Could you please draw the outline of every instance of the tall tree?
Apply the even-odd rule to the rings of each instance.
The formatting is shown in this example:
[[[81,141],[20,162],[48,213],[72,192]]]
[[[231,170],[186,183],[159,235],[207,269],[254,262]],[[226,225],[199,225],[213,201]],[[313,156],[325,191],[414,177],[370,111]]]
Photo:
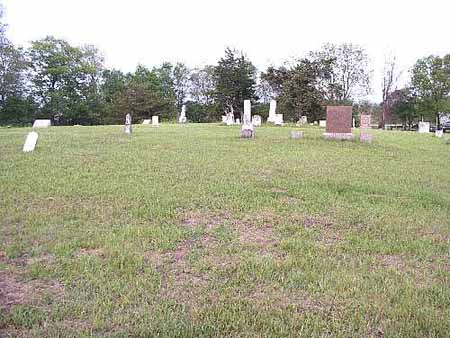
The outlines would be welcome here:
[[[278,100],[286,118],[295,121],[301,116],[305,115],[314,120],[320,118],[322,113],[323,94],[318,89],[318,77],[320,69],[317,62],[306,59],[301,59],[290,65],[286,64],[279,68],[269,67],[266,72],[261,74],[261,78],[269,84],[274,97]]]
[[[310,53],[310,58],[320,66],[319,80],[318,87],[322,91],[327,102],[341,104],[348,103],[357,98],[362,98],[371,92],[370,84],[371,70],[369,66],[369,58],[367,53],[363,47],[349,43],[344,43],[340,45],[330,44],[324,44],[321,50]]]
[[[191,73],[190,78],[190,89],[189,94],[193,101],[200,104],[206,105],[210,105],[214,103],[214,93],[216,86],[214,73],[215,69],[214,66],[204,66],[206,67],[194,69]]]
[[[450,103],[449,99],[450,91],[450,54],[448,54],[443,57],[433,56],[433,55],[418,60],[412,70],[411,88],[414,95],[417,96],[418,102],[418,108],[421,115],[430,117],[435,116],[439,124],[440,113],[450,111]]]
[[[91,99],[97,94],[97,82],[101,72],[102,58],[97,55],[98,51],[90,47],[83,48],[71,46],[67,41],[50,37],[32,42],[29,52],[32,68],[31,81],[35,97],[41,108],[41,114],[52,118],[59,123],[64,124],[80,123],[85,124],[98,123],[98,113],[95,106],[96,101]]]
[[[215,69],[215,74],[216,90],[215,95],[217,102],[222,109],[236,112],[241,115],[243,114],[243,100],[257,100],[256,89],[256,69],[243,53],[227,48],[225,51],[225,56],[219,60],[218,64]]]
[[[383,71],[382,90],[382,106],[381,117],[379,123],[379,127],[384,127],[386,123],[391,120],[392,110],[392,95],[397,89],[398,82],[401,72],[399,71],[395,56],[390,55],[386,57]]]

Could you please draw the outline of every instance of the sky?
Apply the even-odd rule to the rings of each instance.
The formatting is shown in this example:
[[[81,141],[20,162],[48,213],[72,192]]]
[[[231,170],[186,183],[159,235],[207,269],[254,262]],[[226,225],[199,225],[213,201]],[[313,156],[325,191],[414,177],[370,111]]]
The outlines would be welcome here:
[[[391,54],[395,55],[403,72],[401,82],[407,82],[409,70],[417,59],[433,54],[442,55],[450,53],[450,0],[407,1],[403,0],[292,0],[260,1],[240,0],[128,0],[124,1],[110,0],[0,0],[5,10],[5,21],[9,25],[7,35],[16,44],[27,47],[30,41],[50,35],[67,40],[74,45],[93,44],[103,53],[107,67],[133,71],[138,63],[151,67],[159,65],[164,61],[185,63],[191,67],[217,63],[227,46],[244,51],[260,72],[270,65],[279,65],[292,58],[304,56],[307,52],[318,49],[326,42],[337,43],[349,42],[363,46],[371,57],[373,72],[372,81],[373,93],[367,98],[373,101],[381,100],[381,79],[385,56]]]

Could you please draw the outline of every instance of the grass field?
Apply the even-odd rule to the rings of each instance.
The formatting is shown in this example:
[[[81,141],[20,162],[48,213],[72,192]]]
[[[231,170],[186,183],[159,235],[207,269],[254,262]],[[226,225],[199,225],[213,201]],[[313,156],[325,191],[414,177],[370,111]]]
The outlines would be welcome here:
[[[304,127],[305,139],[289,139],[289,133],[294,127],[260,127],[255,140],[239,140],[239,127],[192,124],[186,126],[164,125],[160,128],[136,125],[132,137],[125,136],[122,126],[80,127],[55,127],[39,130],[40,138],[35,153],[24,154],[21,150],[28,129],[0,129],[0,337],[390,337],[450,337],[450,146],[442,139],[414,133],[373,131],[376,139],[372,145],[355,142],[325,141],[317,127]]]

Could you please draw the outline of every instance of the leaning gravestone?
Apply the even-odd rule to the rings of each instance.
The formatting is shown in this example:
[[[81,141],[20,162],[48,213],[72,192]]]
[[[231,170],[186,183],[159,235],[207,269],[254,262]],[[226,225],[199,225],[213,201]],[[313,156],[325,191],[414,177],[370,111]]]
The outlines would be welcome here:
[[[276,121],[276,107],[277,103],[276,100],[271,100],[270,102],[269,115],[267,121],[267,122],[271,123],[275,123]]]
[[[324,135],[326,139],[353,139],[352,128],[352,106],[327,106],[326,132]]]
[[[129,135],[131,135],[132,131],[132,119],[131,114],[128,113],[126,116],[125,123],[125,133]]]
[[[430,124],[429,122],[425,122],[421,121],[423,122],[419,122],[418,127],[418,132],[421,133],[429,133],[430,131]]]
[[[38,133],[34,131],[32,131],[27,135],[24,146],[23,147],[23,152],[30,152],[34,151],[35,147],[37,143],[38,137]]]
[[[261,126],[262,122],[262,119],[260,115],[253,115],[252,118],[252,124],[255,126]]]
[[[182,105],[182,108],[181,113],[179,119],[179,123],[181,123],[182,124],[187,122],[186,113],[186,106],[184,105]]]
[[[33,128],[47,128],[51,126],[51,120],[47,119],[36,119],[33,124]]]
[[[153,116],[152,117],[152,126],[154,127],[158,127],[160,126],[159,121],[159,116],[155,115]]]
[[[361,129],[360,137],[360,141],[370,143],[373,141],[373,135],[369,132],[371,127],[371,115],[369,114],[362,114],[360,117],[360,131]]]
[[[151,120],[149,119],[144,119],[142,123],[144,125],[149,125],[151,122]]]

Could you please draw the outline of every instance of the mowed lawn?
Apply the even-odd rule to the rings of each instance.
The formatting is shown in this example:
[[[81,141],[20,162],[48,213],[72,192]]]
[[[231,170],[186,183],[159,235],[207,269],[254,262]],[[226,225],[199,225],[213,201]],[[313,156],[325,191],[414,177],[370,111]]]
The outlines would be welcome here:
[[[416,133],[374,131],[374,144],[322,140],[323,130],[316,127],[304,127],[305,139],[297,140],[289,138],[294,126],[258,128],[256,140],[239,139],[239,127],[227,127],[216,124],[190,124],[185,126],[164,124],[159,128],[135,125],[131,138],[124,134],[122,126],[76,127],[54,127],[38,131],[40,136],[35,153],[22,154],[23,139],[30,128],[0,128],[0,336],[41,337],[450,337],[450,146],[446,140]]]

